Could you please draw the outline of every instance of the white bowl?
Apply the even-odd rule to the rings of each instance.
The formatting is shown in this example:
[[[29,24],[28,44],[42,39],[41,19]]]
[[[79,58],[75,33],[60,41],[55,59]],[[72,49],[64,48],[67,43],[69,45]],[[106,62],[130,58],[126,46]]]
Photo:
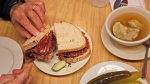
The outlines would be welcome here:
[[[135,41],[125,41],[117,38],[112,34],[111,29],[111,24],[114,18],[119,15],[125,13],[136,13],[143,16],[144,17],[148,20],[149,26],[150,26],[150,12],[143,8],[134,6],[123,6],[125,7],[121,7],[114,10],[109,14],[106,20],[105,27],[108,34],[111,38],[117,42],[122,45],[129,46],[133,46],[138,45],[142,43],[150,38],[150,27],[149,28],[149,34],[145,37],[143,39]]]

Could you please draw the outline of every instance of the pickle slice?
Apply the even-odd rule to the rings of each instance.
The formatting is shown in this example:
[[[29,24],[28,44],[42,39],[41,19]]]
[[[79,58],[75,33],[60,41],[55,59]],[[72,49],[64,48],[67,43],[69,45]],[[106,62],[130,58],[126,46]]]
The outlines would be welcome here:
[[[113,81],[123,79],[128,77],[132,75],[131,74],[129,71],[117,71],[115,72],[110,72],[105,74],[99,75],[101,76],[96,77],[88,82],[87,84],[107,84]]]
[[[56,72],[60,71],[60,70],[66,66],[66,62],[64,61],[60,61],[56,63],[52,66],[52,70]]]
[[[135,81],[139,78],[141,78],[142,74],[142,72],[130,72],[131,74],[131,76],[126,78],[115,81],[114,81],[108,84],[121,84],[127,82],[130,82]],[[134,83],[137,84],[141,84],[139,83]],[[131,84],[132,84],[133,83],[131,83]],[[127,84],[128,84],[128,83],[127,83]],[[129,84],[130,84],[130,83],[129,83]]]

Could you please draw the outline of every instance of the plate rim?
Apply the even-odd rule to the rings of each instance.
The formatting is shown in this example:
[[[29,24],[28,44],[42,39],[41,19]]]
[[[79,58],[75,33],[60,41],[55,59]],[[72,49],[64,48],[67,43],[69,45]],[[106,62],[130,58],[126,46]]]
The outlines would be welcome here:
[[[101,39],[103,44],[108,51],[117,57],[121,58],[125,60],[136,60],[134,61],[138,60],[136,61],[140,60],[143,60],[145,55],[145,52],[135,53],[137,54],[133,53],[135,54],[131,53],[129,53],[121,51],[121,50],[114,46],[114,43],[113,45],[112,40],[109,36],[107,32],[106,33],[105,25],[102,26],[101,35]],[[139,57],[137,56],[142,55],[141,57]],[[149,58],[150,56],[150,55],[148,56]],[[131,57],[126,57],[129,56]],[[135,55],[136,57],[134,57]],[[142,57],[143,55],[143,58]]]
[[[139,71],[137,69],[130,65],[123,62],[115,61],[107,61],[103,62],[96,64],[91,67],[84,73],[79,82],[79,84],[83,84],[83,83],[85,79],[84,80],[85,77],[84,76],[88,74],[89,74],[89,72],[93,69],[97,67],[101,67],[99,66],[103,67],[101,66],[111,64],[117,65],[121,67],[125,70],[134,71]],[[139,80],[148,84],[147,80],[146,79],[142,79],[140,78]],[[126,67],[131,67],[128,69],[124,68]],[[120,66],[121,65],[123,66]],[[132,69],[131,70],[131,68],[132,68]],[[107,71],[106,72],[107,74]],[[100,75],[100,74],[99,73],[99,75]],[[94,77],[93,76],[93,78],[94,78]],[[92,79],[92,78],[91,77],[91,79]]]
[[[23,64],[23,52],[21,46],[14,40],[8,37],[2,36],[0,36],[0,41],[1,39],[0,43],[0,47],[1,46],[5,48],[9,49],[9,50],[13,55],[13,63],[9,71],[10,72],[5,73],[8,74],[12,74],[12,70],[15,69],[21,69],[21,68]],[[9,45],[13,45],[14,46],[15,44],[15,46],[18,50],[15,49],[10,46]],[[1,45],[1,43],[5,43],[7,45]],[[6,43],[11,43],[8,45],[9,44]]]
[[[81,69],[85,64],[87,64],[88,61],[88,62],[92,54],[92,48],[93,48],[92,41],[91,37],[89,35],[84,29],[81,28],[82,27],[76,26],[78,28],[83,32],[85,33],[85,36],[89,39],[89,43],[90,43],[90,50],[91,50],[91,52],[90,55],[85,59],[76,63],[72,63],[72,64],[77,64],[78,63],[78,66],[80,64],[81,66],[75,70],[72,71],[70,72],[66,71],[69,73],[61,73],[61,74],[58,74],[58,73],[53,71],[53,73],[50,73],[50,71],[48,72],[43,70],[43,69],[41,69],[42,67],[37,64],[39,62],[40,63],[40,61],[36,60],[34,62],[35,65],[43,72],[49,74],[49,75],[54,75],[54,76],[63,76],[63,75],[69,75],[69,74],[73,73],[79,70],[79,69]],[[54,27],[53,26],[50,29],[53,29]],[[83,64],[82,62],[84,62]],[[66,66],[68,66],[68,64]],[[46,62],[45,63],[46,64]],[[42,62],[42,61],[41,62]],[[43,62],[44,63],[44,62]],[[81,63],[81,64],[80,63]],[[81,64],[82,64],[82,65]],[[76,66],[77,66],[77,65]],[[72,67],[72,66],[71,66]]]

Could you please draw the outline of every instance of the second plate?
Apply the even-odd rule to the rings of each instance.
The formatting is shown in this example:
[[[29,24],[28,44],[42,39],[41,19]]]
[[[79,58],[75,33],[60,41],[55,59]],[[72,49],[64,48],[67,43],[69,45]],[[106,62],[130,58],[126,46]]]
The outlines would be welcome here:
[[[133,46],[135,47],[125,46],[121,45],[117,43],[112,39],[110,38],[106,31],[105,26],[103,26],[101,33],[101,35],[102,41],[107,50],[109,51],[116,56],[123,59],[130,60],[140,60],[144,59],[145,54],[146,50],[146,49],[143,45]],[[150,53],[150,48],[148,52]],[[149,56],[150,58],[150,55],[148,55]]]

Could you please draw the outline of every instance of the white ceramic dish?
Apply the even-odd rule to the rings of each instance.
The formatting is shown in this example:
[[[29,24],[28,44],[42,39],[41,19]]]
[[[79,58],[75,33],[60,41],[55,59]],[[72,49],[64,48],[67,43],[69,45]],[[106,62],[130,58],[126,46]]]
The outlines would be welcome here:
[[[123,59],[130,60],[140,60],[144,59],[145,54],[146,50],[146,49],[143,45],[133,46],[135,47],[131,46],[124,46],[119,44],[109,37],[109,36],[106,31],[105,26],[103,26],[101,33],[101,35],[102,41],[107,50],[109,51],[116,56]],[[150,54],[150,50],[148,51],[149,53]],[[150,55],[147,56],[149,56],[150,58]]]
[[[12,73],[12,70],[15,69],[20,69],[22,65],[23,61],[23,53],[21,48],[18,43],[11,39],[6,37],[0,37],[0,75],[3,74],[7,74]]]
[[[109,62],[104,62],[97,64],[93,66],[88,70],[87,70],[83,76],[82,77],[79,84],[87,84],[89,80],[90,80],[102,74],[110,72],[117,71],[127,70],[132,72],[133,71],[138,71],[138,70],[131,66],[127,64],[121,62],[111,61],[107,61]],[[141,84],[148,84],[146,80],[144,79],[140,79],[142,78],[138,79],[139,80],[143,83]]]
[[[54,54],[53,58],[47,62],[44,62],[37,60],[34,61],[35,65],[42,71],[48,74],[57,76],[70,74],[80,69],[81,68],[87,63],[90,58],[91,54],[90,55],[90,56],[83,60],[76,63],[72,63],[71,66],[67,64],[65,68],[64,68],[58,72],[54,72],[51,68],[55,63],[59,61],[58,57],[56,55],[57,51],[55,51]],[[92,54],[92,42],[90,36],[85,32],[87,31],[85,31],[81,28],[79,27],[80,30],[85,33],[85,35],[88,39],[90,44],[91,52]],[[53,28],[54,27],[50,28],[53,29]]]

